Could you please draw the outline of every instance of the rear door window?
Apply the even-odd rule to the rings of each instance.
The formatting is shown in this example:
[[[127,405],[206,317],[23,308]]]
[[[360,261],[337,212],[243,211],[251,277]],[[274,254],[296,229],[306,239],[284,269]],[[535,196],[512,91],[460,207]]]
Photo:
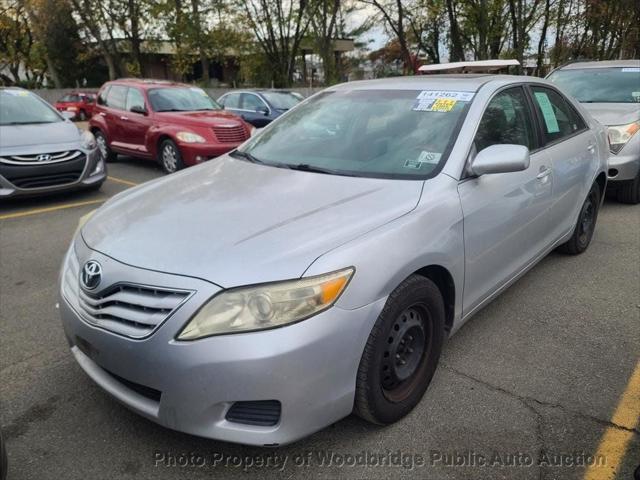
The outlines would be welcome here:
[[[585,124],[581,117],[569,103],[565,100],[563,96],[554,90],[548,88],[537,86],[532,86],[531,89],[533,93],[534,103],[538,112],[541,121],[545,144],[556,142],[568,137],[586,128]]]
[[[121,110],[125,110],[127,93],[128,88],[124,86],[118,85],[112,85],[107,95],[106,100],[106,104],[108,107]]]

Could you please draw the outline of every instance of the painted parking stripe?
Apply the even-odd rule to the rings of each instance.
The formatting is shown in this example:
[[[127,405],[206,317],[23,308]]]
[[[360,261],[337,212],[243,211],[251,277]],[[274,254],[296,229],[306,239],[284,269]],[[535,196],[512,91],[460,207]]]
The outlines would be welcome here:
[[[600,442],[595,458],[604,457],[606,461],[605,465],[600,465],[596,461],[585,473],[584,480],[605,480],[614,479],[624,458],[630,442],[634,434],[633,430],[639,425],[640,419],[640,361],[636,366],[624,392],[620,399],[611,421],[613,424],[626,428],[623,429],[611,426],[607,428]]]
[[[10,219],[24,217],[44,213],[54,212],[55,211],[73,208],[102,203],[106,201],[106,197],[101,199],[93,200],[59,205],[51,207],[42,208],[13,213],[5,214],[0,216],[0,220]]]
[[[129,186],[136,186],[139,184],[134,182],[116,177],[111,176],[107,176],[108,180],[110,180],[114,182],[123,184]]]

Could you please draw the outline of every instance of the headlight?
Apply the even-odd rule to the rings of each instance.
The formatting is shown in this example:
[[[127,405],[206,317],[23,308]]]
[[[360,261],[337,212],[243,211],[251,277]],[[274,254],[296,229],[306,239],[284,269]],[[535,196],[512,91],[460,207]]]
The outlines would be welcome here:
[[[96,211],[98,209],[94,209],[81,217],[80,218],[78,222],[78,225],[76,229],[76,233],[80,230],[93,215]]]
[[[67,111],[71,111],[74,112],[78,110],[78,108],[76,107],[67,107]]]
[[[347,268],[342,270],[318,276],[257,286],[236,288],[220,293],[207,302],[182,330],[178,336],[178,340],[192,340],[211,335],[268,329],[296,322],[310,317],[331,307],[343,292],[354,272],[354,268]]]
[[[89,150],[92,150],[96,148],[96,141],[94,136],[91,132],[84,130],[79,129],[80,133],[80,139],[82,148]]]
[[[608,131],[610,150],[614,153],[618,153],[631,138],[634,134],[640,130],[640,120],[629,124],[616,126],[609,126]]]
[[[205,143],[206,141],[203,137],[194,133],[190,132],[178,132],[176,136],[180,141],[187,143]]]

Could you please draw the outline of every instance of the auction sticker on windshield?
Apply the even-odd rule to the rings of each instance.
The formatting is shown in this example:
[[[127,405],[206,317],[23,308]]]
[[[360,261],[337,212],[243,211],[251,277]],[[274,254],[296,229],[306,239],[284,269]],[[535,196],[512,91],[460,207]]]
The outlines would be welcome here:
[[[430,90],[426,91],[421,91],[416,98],[419,100],[424,100],[447,99],[451,99],[459,101],[468,101],[472,100],[474,96],[474,92],[454,91],[441,91]]]

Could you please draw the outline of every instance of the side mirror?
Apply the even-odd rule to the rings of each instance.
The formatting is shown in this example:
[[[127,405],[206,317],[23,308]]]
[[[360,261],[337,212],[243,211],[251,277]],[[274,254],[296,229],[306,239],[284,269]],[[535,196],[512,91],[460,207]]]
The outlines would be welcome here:
[[[131,112],[139,114],[146,115],[147,113],[147,109],[143,106],[139,105],[135,105],[130,108],[130,110]]]
[[[487,174],[506,173],[526,170],[530,164],[529,150],[526,146],[511,144],[496,144],[488,147],[479,152],[473,160],[470,167],[471,172],[477,176]]]
[[[266,116],[267,115],[269,114],[269,108],[266,106],[259,106],[256,111],[257,113],[261,113]]]
[[[65,110],[59,113],[66,119],[64,120],[72,120],[75,118],[76,114],[75,112]]]

